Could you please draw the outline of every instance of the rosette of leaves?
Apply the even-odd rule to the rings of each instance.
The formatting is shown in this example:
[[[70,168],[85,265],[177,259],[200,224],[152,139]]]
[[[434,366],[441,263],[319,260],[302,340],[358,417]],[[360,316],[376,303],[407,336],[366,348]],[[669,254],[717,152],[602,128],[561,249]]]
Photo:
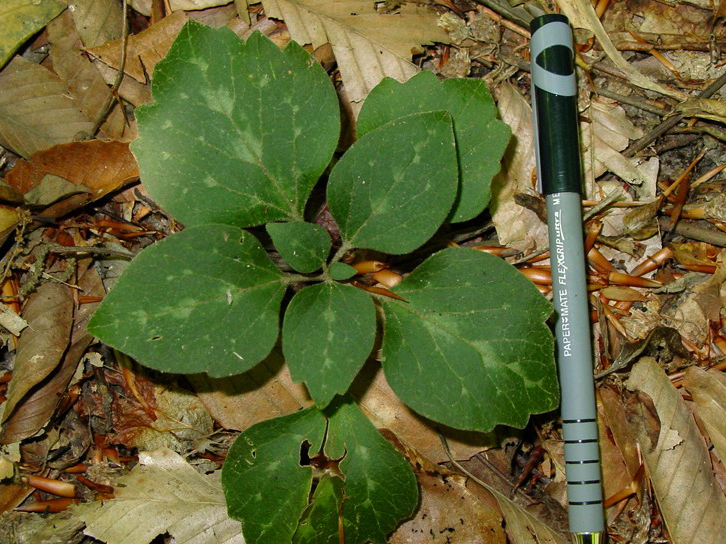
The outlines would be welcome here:
[[[187,228],[143,250],[130,264],[89,324],[89,330],[105,343],[131,355],[143,364],[160,371],[228,376],[249,370],[271,352],[282,330],[282,349],[294,380],[306,383],[316,407],[256,425],[240,435],[225,463],[223,481],[231,515],[241,520],[247,543],[337,542],[342,529],[347,543],[381,542],[417,505],[417,488],[411,469],[395,449],[382,438],[345,393],[373,349],[379,315],[383,321],[382,362],[388,381],[401,399],[423,416],[460,429],[487,431],[499,423],[523,427],[530,415],[555,408],[557,396],[551,334],[545,323],[552,307],[525,278],[501,259],[469,249],[450,248],[432,254],[392,290],[398,299],[358,289],[351,281],[357,270],[342,261],[353,250],[364,249],[403,256],[423,246],[445,222],[465,221],[479,215],[489,202],[490,184],[509,137],[482,80],[440,80],[426,71],[403,83],[385,79],[369,96],[358,118],[358,140],[335,164],[327,178],[326,200],[342,241],[333,249],[328,231],[306,219],[306,205],[313,189],[330,164],[338,142],[340,127],[337,95],[324,70],[294,41],[282,50],[258,33],[244,42],[226,28],[213,30],[191,20],[182,30],[165,59],[156,66],[152,86],[154,102],[137,110],[140,137],[132,146],[146,188],[154,200]],[[262,226],[285,265],[279,268],[270,257],[270,250],[249,228]],[[338,467],[313,480],[314,458]]]

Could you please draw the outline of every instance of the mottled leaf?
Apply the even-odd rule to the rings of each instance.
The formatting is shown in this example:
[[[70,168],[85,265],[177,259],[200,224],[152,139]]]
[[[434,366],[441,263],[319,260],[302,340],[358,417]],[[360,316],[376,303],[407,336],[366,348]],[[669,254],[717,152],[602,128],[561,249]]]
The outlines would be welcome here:
[[[355,143],[334,167],[327,188],[328,205],[346,243],[354,247],[367,248],[393,254],[404,254],[416,249],[432,236],[447,216],[456,197],[458,172],[451,117],[447,112],[439,111],[411,115],[397,119],[368,133]]]
[[[295,295],[286,310],[283,328],[283,351],[294,381],[304,381],[318,406],[326,406],[335,395],[345,393],[370,353],[375,339],[376,320],[374,304],[370,296],[363,291],[354,287],[333,282],[326,282],[304,288]]]
[[[389,384],[405,403],[423,416],[459,429],[490,431],[497,423],[523,428],[531,414],[549,411],[557,405],[558,391],[554,362],[552,336],[545,322],[553,310],[551,305],[525,277],[503,260],[485,253],[463,248],[449,248],[434,254],[391,291],[407,300],[386,302],[383,350],[383,365]]]
[[[293,221],[281,223],[271,223],[266,226],[276,248],[285,261],[295,270],[302,273],[311,273],[320,269],[326,260],[331,248],[331,240],[327,231],[322,226],[302,221]]]
[[[448,219],[453,222],[466,221],[481,213],[489,202],[491,180],[500,169],[500,160],[509,141],[510,133],[509,127],[497,119],[497,109],[484,81],[480,79],[448,79],[441,82],[432,72],[424,71],[403,83],[387,77],[371,91],[360,113],[356,126],[359,137],[392,120],[410,114],[438,110],[444,110],[451,113],[456,141],[460,176],[459,192]]]
[[[216,225],[188,228],[147,248],[133,260],[89,323],[89,330],[104,342],[134,357],[145,365],[162,371],[183,373],[206,372],[213,376],[233,375],[249,369],[269,354],[278,336],[279,308],[285,288],[281,275],[255,237],[236,227]]]
[[[0,6],[0,27],[4,30],[0,35],[0,68],[4,65],[14,52],[30,37],[45,26],[52,19],[62,12],[65,7],[63,3],[57,0],[4,0]]]
[[[256,32],[244,43],[229,28],[212,29],[190,20],[181,31],[165,59],[156,66],[152,87],[155,102],[137,110],[140,137],[131,147],[139,162],[145,186],[153,198],[187,226],[210,223],[250,226],[278,220],[300,219],[310,192],[330,160],[337,143],[339,130],[338,100],[325,71],[301,47],[291,42],[283,52],[268,39]]]

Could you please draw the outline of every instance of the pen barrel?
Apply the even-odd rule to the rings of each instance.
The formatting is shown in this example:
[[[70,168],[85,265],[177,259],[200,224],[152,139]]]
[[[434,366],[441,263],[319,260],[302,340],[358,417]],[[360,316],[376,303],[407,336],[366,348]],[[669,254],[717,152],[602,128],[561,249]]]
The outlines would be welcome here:
[[[581,214],[581,201],[579,193],[557,193],[547,196],[548,218],[554,306],[556,315],[555,332],[558,351],[558,366],[561,394],[561,408],[565,454],[569,521],[570,531],[576,533],[604,531],[603,502],[593,370],[590,325]]]
[[[533,19],[531,27],[532,93],[538,173],[547,204],[554,305],[556,314],[555,331],[557,345],[567,484],[569,528],[572,533],[586,534],[604,532],[604,516],[592,357],[591,339],[581,209],[581,192],[582,176],[579,146],[577,102],[572,33],[566,17],[554,13]]]

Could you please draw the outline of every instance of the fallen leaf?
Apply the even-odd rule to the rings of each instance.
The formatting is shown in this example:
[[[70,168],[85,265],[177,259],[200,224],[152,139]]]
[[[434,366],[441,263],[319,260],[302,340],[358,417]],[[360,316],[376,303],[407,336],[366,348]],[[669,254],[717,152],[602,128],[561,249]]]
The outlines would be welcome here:
[[[66,143],[33,154],[29,161],[18,161],[7,177],[8,184],[22,194],[26,194],[35,188],[39,187],[46,175],[50,174],[64,179],[78,186],[81,193],[72,196],[54,204],[40,214],[45,217],[59,217],[105,195],[138,178],[138,167],[127,143],[108,141],[90,140],[90,141]]]
[[[79,109],[85,114],[88,119],[95,121],[104,110],[111,93],[110,89],[101,75],[82,49],[81,40],[74,23],[70,11],[66,11],[50,23],[47,28],[48,38],[51,45],[51,55],[54,71],[61,77]],[[115,107],[101,127],[101,131],[109,137],[116,140],[121,139],[126,128],[123,113],[120,108]],[[132,140],[135,132],[129,129],[126,139]]]
[[[502,527],[502,517],[496,505],[496,501],[489,495],[490,501],[484,501],[467,488],[466,478],[443,467],[432,463],[419,456],[418,452],[399,443],[393,433],[384,433],[407,459],[414,469],[420,488],[420,503],[415,515],[412,519],[401,524],[387,540],[388,544],[503,544],[507,542],[505,533]]]
[[[421,45],[435,42],[448,43],[448,35],[436,25],[438,15],[426,7],[420,7],[413,4],[396,4],[393,13],[380,11],[381,3],[362,3],[356,0],[262,0],[267,17],[283,19],[288,27],[292,39],[301,44],[312,44],[314,50],[329,41],[332,46],[348,97],[356,114],[369,91],[385,77],[391,77],[403,82],[420,70],[411,62],[412,50],[421,51]]]
[[[200,10],[228,4],[230,0],[168,0],[172,11],[189,10]]]
[[[665,373],[653,358],[644,357],[634,366],[627,384],[628,388],[650,397],[660,420],[660,430],[655,443],[635,427],[633,430],[642,447],[644,458],[667,529],[674,544],[706,544],[722,542],[723,535],[726,530],[726,499],[720,489],[711,470],[710,456],[690,410]]]
[[[13,375],[8,387],[7,398],[3,420],[7,421],[15,409],[31,389],[44,380],[60,363],[69,343],[73,318],[73,297],[70,287],[57,283],[44,283],[28,299],[23,312],[23,317],[29,325],[20,336],[17,348]]]
[[[244,544],[240,522],[230,519],[227,514],[227,507],[218,472],[208,475],[201,475],[179,455],[167,448],[139,454],[140,464],[115,482],[115,499],[72,506],[72,511],[86,523],[85,534],[110,544],[148,544],[159,535],[169,531],[176,544]]]
[[[65,9],[64,3],[56,0],[4,0],[0,9],[0,28],[4,29],[0,35],[0,68],[2,68],[15,51],[29,38]]]
[[[33,435],[46,425],[63,397],[85,351],[93,338],[86,330],[86,323],[100,303],[81,304],[73,314],[73,321],[69,345],[58,365],[51,371],[50,375],[24,397],[22,402],[5,421],[3,428],[2,443],[18,442]],[[101,297],[105,292],[99,274],[95,268],[87,268],[77,282],[83,295]]]
[[[558,0],[557,3],[563,13],[568,17],[575,28],[584,28],[594,33],[603,49],[616,67],[623,72],[630,82],[642,88],[681,100],[685,99],[687,95],[683,92],[660,85],[642,74],[630,65],[616,48],[604,28],[591,3],[578,0]]]
[[[84,523],[69,511],[65,511],[46,516],[35,513],[17,512],[7,512],[0,517],[0,534],[5,535],[9,534],[13,536],[12,544],[79,544],[84,537],[82,531]]]
[[[273,418],[290,414],[313,404],[304,385],[294,383],[280,351],[276,347],[267,358],[247,372],[226,378],[212,378],[205,374],[192,374],[187,376],[194,389],[214,419],[225,429],[244,430],[257,423]]]
[[[607,498],[614,495],[631,484],[634,476],[629,473],[624,456],[614,439],[613,435],[608,432],[609,428],[605,419],[605,410],[601,395],[598,395],[597,401],[598,419],[598,430],[600,450],[603,491],[604,497]]]
[[[722,462],[726,462],[726,420],[723,416],[726,412],[726,377],[721,371],[714,369],[707,371],[693,365],[686,373],[683,384],[693,398],[698,416],[702,419],[717,453]]]
[[[154,68],[157,62],[164,58],[179,32],[188,18],[182,10],[172,14],[137,34],[128,37],[127,56],[124,71],[129,76],[142,83],[147,83],[147,75],[152,76]],[[122,41],[118,39],[86,50],[88,53],[116,70],[120,69]]]
[[[83,42],[86,47],[93,47],[119,38],[122,34],[124,19],[121,6],[117,0],[71,0],[67,5]]]
[[[16,56],[0,74],[0,145],[9,149],[26,158],[36,152],[50,147],[56,144],[72,141],[77,134],[90,131],[93,125],[78,108],[73,99],[67,96],[67,91],[60,77],[43,67]]]
[[[547,247],[548,241],[547,227],[534,212],[517,204],[514,196],[519,193],[529,194],[533,190],[532,175],[535,168],[534,142],[531,107],[514,86],[506,82],[497,90],[497,100],[501,119],[511,127],[513,136],[502,162],[502,169],[492,182],[492,198],[490,206],[493,221],[497,231],[499,242],[503,245],[525,251],[537,248]]]

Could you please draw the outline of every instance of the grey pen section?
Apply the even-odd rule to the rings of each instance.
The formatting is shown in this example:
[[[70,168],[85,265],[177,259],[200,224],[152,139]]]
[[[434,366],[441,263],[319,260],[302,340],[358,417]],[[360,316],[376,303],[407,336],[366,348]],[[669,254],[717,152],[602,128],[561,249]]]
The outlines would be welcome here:
[[[554,303],[556,315],[555,331],[558,350],[558,368],[562,395],[561,408],[565,449],[569,523],[570,531],[574,533],[592,533],[604,530],[603,503],[592,358],[589,307],[588,306],[580,194],[567,192],[551,194],[546,197],[547,202]]]

